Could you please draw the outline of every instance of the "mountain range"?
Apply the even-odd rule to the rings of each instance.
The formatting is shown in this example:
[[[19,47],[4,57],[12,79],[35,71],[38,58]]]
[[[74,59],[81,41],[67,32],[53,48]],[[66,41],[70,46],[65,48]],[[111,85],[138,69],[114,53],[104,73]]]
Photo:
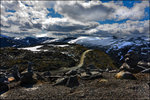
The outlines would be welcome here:
[[[19,38],[9,37],[4,35],[0,35],[0,47],[14,47],[18,48],[23,47],[28,47],[47,44],[51,43],[52,44],[60,43],[67,44],[77,44],[82,45],[89,48],[94,49],[98,49],[102,50],[106,53],[112,56],[113,58],[119,60],[117,61],[122,61],[124,56],[126,53],[134,51],[142,57],[139,57],[143,60],[149,60],[150,48],[150,44],[149,37],[138,37],[122,38],[118,38],[113,36],[101,37],[81,36],[77,37],[70,37],[58,39],[55,38],[45,37],[36,38],[32,37]]]

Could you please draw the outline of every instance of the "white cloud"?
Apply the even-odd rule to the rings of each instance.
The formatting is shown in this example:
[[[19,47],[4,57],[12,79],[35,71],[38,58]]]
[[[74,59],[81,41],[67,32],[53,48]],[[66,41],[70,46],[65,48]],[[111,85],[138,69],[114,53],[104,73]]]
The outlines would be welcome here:
[[[81,21],[85,21],[85,22],[89,21],[104,20],[108,17],[107,16],[113,12],[113,8],[112,7],[108,7],[103,4],[99,1],[92,1],[88,2],[78,1],[69,1],[71,2],[65,1],[58,1],[55,6],[55,10],[66,17],[68,17],[75,20]]]
[[[135,36],[142,35],[148,35],[149,33],[149,20],[141,21],[132,21],[130,20],[125,23],[120,23],[122,24],[117,23],[111,24],[101,24],[97,27],[93,29],[90,29],[92,30],[85,32],[91,34],[95,34],[100,35],[104,33],[106,35],[110,34],[111,35],[121,36],[120,37],[123,35],[131,35]]]
[[[141,3],[135,3],[133,7],[131,8],[127,8],[126,6],[114,5],[113,6],[115,10],[115,12],[111,15],[108,17],[111,19],[121,20],[126,19],[137,20],[141,19],[145,16],[144,12],[145,14],[145,8],[148,7],[149,7],[149,2],[148,1],[144,1]],[[108,5],[107,3],[106,5]]]
[[[91,1],[87,2],[81,1],[1,1],[1,29],[3,34],[7,34],[13,36],[17,35],[30,36],[28,35],[35,36],[33,35],[40,36],[53,36],[56,34],[61,36],[66,35],[83,34],[98,35],[103,33],[106,34],[106,33],[111,34],[132,34],[136,32],[141,33],[149,33],[148,28],[149,26],[148,21],[137,21],[140,19],[144,17],[145,16],[145,12],[144,11],[146,7],[149,7],[149,2],[145,1],[142,1],[142,3],[135,3],[135,5],[131,8],[127,8],[125,5],[124,7],[122,1],[118,1],[117,3],[112,1],[111,2],[103,3],[100,1]],[[116,20],[131,19],[125,23],[119,24],[120,23],[108,24],[100,24],[95,21],[97,21],[102,20],[100,21],[106,20],[109,19]],[[50,12],[46,9],[49,8],[54,8],[56,12],[57,12],[64,16],[63,18],[53,18],[49,16],[47,18],[47,14]],[[9,10],[13,10],[16,12],[7,11]],[[40,35],[43,34],[45,35]]]

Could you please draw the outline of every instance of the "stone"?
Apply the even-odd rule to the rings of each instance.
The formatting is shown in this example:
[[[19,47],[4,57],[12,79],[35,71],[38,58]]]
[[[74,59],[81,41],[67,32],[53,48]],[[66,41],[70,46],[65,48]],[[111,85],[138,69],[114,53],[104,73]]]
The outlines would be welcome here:
[[[31,72],[26,72],[28,73],[23,73],[21,79],[21,84],[31,84],[35,83],[35,79],[33,79],[32,75],[33,77],[33,73]]]
[[[2,76],[4,77],[0,77],[0,83],[9,83],[8,78],[7,76]]]
[[[9,89],[12,89],[16,87],[20,86],[21,81],[16,81],[18,82],[12,82],[8,84]]]
[[[150,89],[150,82],[148,83],[147,83]]]
[[[28,62],[28,72],[33,72],[32,63],[30,62]]]
[[[57,85],[66,85],[68,78],[69,77],[61,77],[63,78],[58,78],[55,83],[54,86]]]
[[[15,78],[13,77],[8,77],[8,81],[11,82],[15,81]]]
[[[118,79],[130,79],[135,80],[136,78],[132,73],[125,71],[121,71],[114,76]]]
[[[75,70],[71,70],[67,72],[66,71],[65,75],[76,75],[77,73],[77,71]]]
[[[0,81],[0,94],[1,94],[9,90],[9,88],[7,84],[5,83],[1,83]]]
[[[12,74],[16,81],[19,81],[20,79],[20,74],[18,70],[18,66],[14,66],[13,69],[13,70]]]
[[[33,75],[33,78],[37,80],[44,81],[45,80],[44,77],[43,77],[38,73],[37,73]]]
[[[51,76],[51,75],[50,71],[47,71],[43,73],[43,76]]]
[[[90,74],[88,74],[85,72],[82,73],[81,72],[79,77],[82,79],[89,79],[90,78]]]
[[[138,64],[139,65],[143,67],[150,68],[150,62],[139,61]]]
[[[140,72],[145,73],[150,73],[150,68],[149,68],[147,69],[146,69]]]
[[[102,78],[100,77],[102,77],[102,73],[101,73],[97,71],[92,71],[90,72],[91,74],[90,79]]]
[[[139,65],[137,65],[132,72],[137,73],[138,73],[146,69],[146,68]]]
[[[76,75],[72,76],[70,76],[67,81],[66,86],[71,88],[79,85],[78,79]]]
[[[132,68],[126,63],[123,63],[121,67],[118,69],[128,71]]]
[[[110,70],[109,73],[116,73],[118,71],[116,70]]]

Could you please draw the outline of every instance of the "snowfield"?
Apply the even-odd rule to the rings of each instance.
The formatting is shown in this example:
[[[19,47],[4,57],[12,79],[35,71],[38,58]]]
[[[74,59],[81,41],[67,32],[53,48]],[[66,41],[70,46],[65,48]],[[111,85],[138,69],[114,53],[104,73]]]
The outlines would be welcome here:
[[[89,45],[100,46],[98,45],[105,46],[110,45],[114,43],[116,41],[111,37],[80,37],[74,40],[69,41],[68,43],[73,44],[74,43],[84,45],[84,44]]]

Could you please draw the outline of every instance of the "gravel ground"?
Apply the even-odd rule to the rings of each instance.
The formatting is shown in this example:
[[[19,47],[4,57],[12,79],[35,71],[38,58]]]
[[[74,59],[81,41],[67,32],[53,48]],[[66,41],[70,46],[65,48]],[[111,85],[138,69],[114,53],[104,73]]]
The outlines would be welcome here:
[[[149,78],[150,74],[136,74],[137,80],[125,80],[115,79],[114,76],[117,73],[109,73],[105,72],[104,74],[103,72],[103,78],[101,78],[93,80],[79,80],[80,85],[78,87],[70,88],[63,86],[52,86],[52,84],[48,83],[40,83],[33,85],[34,86],[30,88],[22,87],[17,87],[8,91],[0,96],[0,99],[39,99],[58,100],[82,100],[97,100],[104,99],[111,100],[109,99],[129,100],[127,99],[134,100],[144,100],[150,100],[150,96],[149,94],[150,90],[148,84],[146,83],[150,82]]]

